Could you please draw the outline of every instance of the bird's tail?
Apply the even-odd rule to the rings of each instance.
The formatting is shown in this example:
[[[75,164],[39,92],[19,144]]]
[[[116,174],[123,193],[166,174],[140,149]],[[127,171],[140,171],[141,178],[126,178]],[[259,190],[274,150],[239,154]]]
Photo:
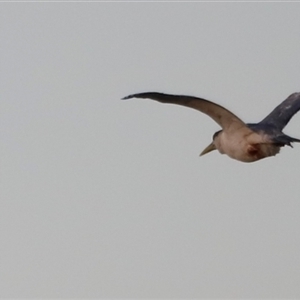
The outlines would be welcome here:
[[[292,144],[290,143],[296,142],[300,143],[300,139],[294,138],[284,134],[281,135],[273,138],[273,142],[282,145],[282,146],[287,145],[291,147],[292,147]]]

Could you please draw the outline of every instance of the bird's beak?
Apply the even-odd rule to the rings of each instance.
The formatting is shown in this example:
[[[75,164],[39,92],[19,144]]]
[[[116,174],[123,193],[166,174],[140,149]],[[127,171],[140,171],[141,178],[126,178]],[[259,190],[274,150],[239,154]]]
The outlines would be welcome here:
[[[207,146],[201,153],[200,156],[202,156],[214,150],[216,150],[216,148],[213,142]]]

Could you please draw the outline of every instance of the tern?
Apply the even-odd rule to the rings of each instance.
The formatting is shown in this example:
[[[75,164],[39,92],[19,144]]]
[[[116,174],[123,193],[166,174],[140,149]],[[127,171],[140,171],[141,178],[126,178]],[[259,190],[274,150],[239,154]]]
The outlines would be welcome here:
[[[292,94],[280,104],[268,115],[260,123],[245,123],[238,117],[230,111],[223,107],[215,103],[205,99],[191,96],[181,95],[175,95],[156,92],[147,92],[143,93],[132,94],[121,99],[123,100],[134,98],[147,98],[155,100],[162,103],[176,104],[192,108],[206,114],[219,124],[222,129],[214,133],[211,143],[201,152],[200,156],[217,149],[222,154],[226,154],[231,158],[243,162],[254,162],[264,158],[274,156],[280,152],[281,147],[288,146],[292,147],[292,142],[300,142],[300,140],[286,135],[282,131],[291,119],[300,109],[300,92]]]

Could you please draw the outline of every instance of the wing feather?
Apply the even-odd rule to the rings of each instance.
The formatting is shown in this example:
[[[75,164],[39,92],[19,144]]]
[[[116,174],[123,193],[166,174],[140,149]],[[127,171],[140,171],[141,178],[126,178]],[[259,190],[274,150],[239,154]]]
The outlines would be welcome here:
[[[298,93],[294,93],[292,94],[285,100],[279,105],[268,115],[258,124],[266,125],[270,125],[280,131],[287,125],[290,120],[300,109],[300,92]]]
[[[219,105],[205,99],[200,98],[191,96],[179,95],[175,95],[153,92],[142,93],[132,94],[126,97],[122,98],[124,100],[134,98],[147,98],[155,100],[162,103],[167,103],[180,105],[192,108],[197,110],[208,115],[209,116],[222,127],[222,129],[227,131],[236,130],[242,127],[247,127],[245,123],[239,118],[234,114],[225,108]]]

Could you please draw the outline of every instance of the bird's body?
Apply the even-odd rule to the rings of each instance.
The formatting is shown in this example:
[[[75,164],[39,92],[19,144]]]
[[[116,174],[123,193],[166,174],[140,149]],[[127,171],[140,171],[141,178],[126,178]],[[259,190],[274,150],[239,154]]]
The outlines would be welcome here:
[[[216,149],[222,154],[226,154],[232,158],[244,162],[253,162],[267,157],[274,156],[280,151],[280,148],[287,145],[290,146],[292,142],[300,142],[300,140],[295,138],[290,137],[284,134],[282,130],[290,120],[294,114],[300,110],[300,93],[295,93],[291,95],[279,105],[265,118],[260,122],[256,124],[246,124],[234,114],[223,107],[210,101],[200,98],[189,96],[164,94],[162,93],[151,92],[147,93],[132,94],[122,99],[139,98],[147,98],[159,101],[159,102],[176,104],[196,109],[208,115],[220,125],[222,129],[214,134],[213,141],[208,147],[203,150],[202,155]]]
[[[273,156],[280,152],[280,147],[271,143],[267,135],[261,135],[255,132],[246,132],[242,129],[237,131],[233,134],[229,134],[225,131],[221,131],[217,138],[215,139],[214,144],[216,148],[222,154],[226,154],[230,157],[237,160],[245,162],[253,162],[269,156]]]

